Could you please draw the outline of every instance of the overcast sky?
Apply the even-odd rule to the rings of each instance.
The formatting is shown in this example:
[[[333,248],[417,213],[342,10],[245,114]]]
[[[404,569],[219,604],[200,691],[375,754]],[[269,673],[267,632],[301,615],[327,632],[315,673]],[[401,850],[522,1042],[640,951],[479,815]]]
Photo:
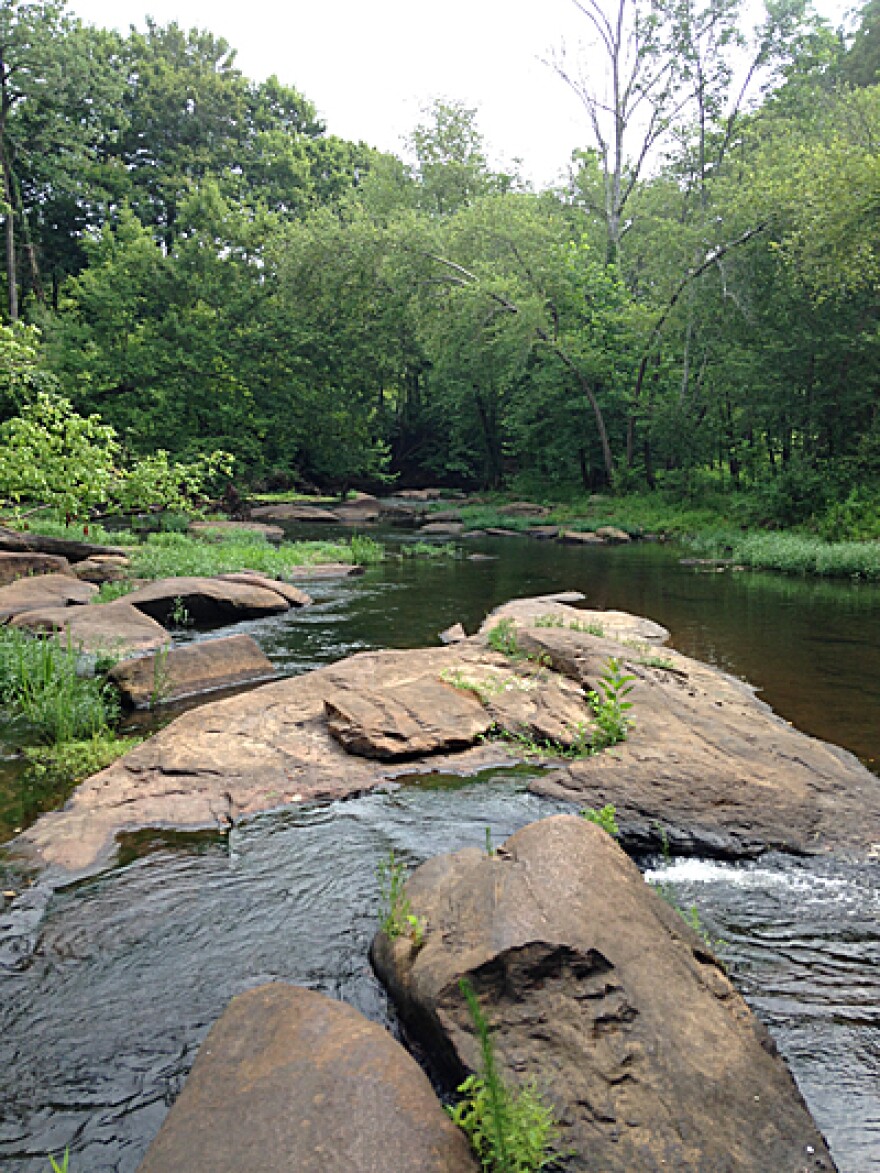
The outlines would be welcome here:
[[[479,121],[495,162],[523,159],[525,175],[540,183],[551,183],[564,171],[573,148],[586,145],[584,114],[575,97],[541,60],[564,41],[573,50],[585,36],[585,22],[570,0],[443,0],[435,5],[415,0],[154,0],[71,0],[69,8],[86,22],[127,31],[130,23],[142,28],[147,13],[162,25],[174,20],[186,27],[208,28],[238,50],[237,65],[248,77],[259,80],[276,73],[282,82],[295,86],[317,106],[331,133],[401,154],[401,139],[419,120],[421,107],[436,97],[459,99],[479,109]],[[845,0],[820,0],[819,10],[832,17],[841,11]]]

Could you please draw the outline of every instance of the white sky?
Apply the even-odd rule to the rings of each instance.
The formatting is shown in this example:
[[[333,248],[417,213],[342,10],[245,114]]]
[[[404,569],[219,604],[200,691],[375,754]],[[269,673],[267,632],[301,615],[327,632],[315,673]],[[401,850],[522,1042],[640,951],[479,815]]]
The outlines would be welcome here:
[[[402,137],[419,122],[421,107],[436,97],[461,100],[479,109],[479,123],[494,162],[522,158],[524,174],[541,184],[551,183],[565,172],[572,149],[588,145],[582,107],[560,79],[539,60],[564,41],[573,49],[584,36],[585,22],[569,0],[446,0],[432,5],[420,0],[226,0],[70,0],[69,9],[88,23],[127,31],[130,23],[142,28],[147,13],[162,25],[175,20],[181,26],[206,28],[238,50],[237,65],[250,78],[259,80],[274,73],[286,84],[293,85],[317,106],[331,133],[400,154]],[[818,9],[837,21],[845,0],[818,0]]]

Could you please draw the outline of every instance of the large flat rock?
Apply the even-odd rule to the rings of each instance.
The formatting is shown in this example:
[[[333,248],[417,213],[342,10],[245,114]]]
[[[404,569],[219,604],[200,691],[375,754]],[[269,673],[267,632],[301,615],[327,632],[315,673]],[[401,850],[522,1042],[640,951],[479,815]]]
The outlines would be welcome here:
[[[484,635],[437,649],[363,653],[333,665],[207,705],[186,714],[75,791],[65,810],[47,814],[15,841],[19,852],[35,862],[77,873],[93,871],[113,855],[116,833],[153,827],[224,828],[257,811],[360,794],[406,774],[435,770],[466,774],[523,756],[522,746],[488,740],[469,749],[427,748],[415,719],[409,744],[388,705],[409,697],[434,722],[436,697],[462,708],[471,729],[496,720],[515,732],[522,723],[562,735],[586,711],[579,693],[598,687],[611,657],[636,678],[628,741],[583,760],[565,761],[534,779],[532,789],[587,806],[615,805],[626,845],[658,849],[665,835],[673,850],[744,858],[773,848],[805,854],[835,853],[866,857],[880,839],[880,782],[850,754],[801,734],[776,716],[744,684],[674,652],[645,644],[625,645],[566,627],[530,626],[522,620],[516,630],[522,649],[536,658],[507,658],[487,648]],[[331,713],[345,711],[355,750],[361,712],[369,710],[398,753],[389,761],[348,752],[327,722]],[[540,611],[566,605],[546,598],[538,601]]]
[[[289,504],[280,503],[273,505],[258,506],[250,510],[250,517],[255,519],[295,523],[316,524],[326,523],[339,524],[339,519],[332,509],[293,503]]]
[[[206,640],[124,662],[114,667],[108,675],[126,704],[132,707],[151,707],[205,692],[247,683],[268,680],[276,675],[274,666],[251,636],[240,634],[223,638]]]
[[[98,587],[89,583],[80,581],[68,574],[50,573],[20,579],[0,588],[0,622],[23,612],[50,607],[64,607],[88,603],[98,592]]]
[[[428,676],[366,691],[361,688],[341,689],[325,701],[328,728],[333,737],[350,753],[385,760],[418,756],[467,748],[490,729],[493,719],[474,694]]]
[[[125,548],[79,540],[53,538],[27,531],[19,532],[0,527],[0,550],[19,552],[35,552],[58,555],[66,558],[73,563],[94,555],[111,554],[125,556],[126,552]]]
[[[432,1056],[442,1057],[454,1078],[480,1069],[478,1040],[458,983],[468,978],[487,1017],[501,1074],[513,1086],[534,1080],[560,1121],[565,1170],[597,1172],[758,1173],[833,1170],[832,1158],[774,1044],[697,935],[643,880],[637,868],[604,831],[576,816],[560,816],[527,826],[509,839],[495,858],[475,848],[429,860],[410,877],[405,888],[414,914],[427,922],[424,945],[416,950],[405,936],[392,941],[380,932],[373,944],[373,960],[413,1034]]]
[[[70,573],[70,564],[67,558],[58,555],[37,553],[15,552],[0,550],[0,586],[4,586],[21,578],[52,573],[63,574]]]
[[[80,651],[94,653],[110,653],[122,656],[144,654],[167,646],[172,639],[163,627],[133,607],[124,598],[107,604],[70,607],[53,607],[23,612],[11,620],[11,625],[29,630],[35,633],[58,633]]]
[[[449,1121],[419,1065],[388,1032],[345,1004],[306,989],[274,983],[235,997],[206,1038],[181,1094],[140,1167],[140,1173],[412,1173],[476,1173],[477,1167],[463,1134]]]
[[[182,610],[188,621],[198,627],[214,627],[233,623],[241,620],[281,613],[289,609],[291,604],[279,590],[269,589],[269,579],[261,579],[259,586],[250,582],[204,577],[173,577],[154,581],[126,596],[126,601],[147,615],[165,625],[173,621],[175,614]]]

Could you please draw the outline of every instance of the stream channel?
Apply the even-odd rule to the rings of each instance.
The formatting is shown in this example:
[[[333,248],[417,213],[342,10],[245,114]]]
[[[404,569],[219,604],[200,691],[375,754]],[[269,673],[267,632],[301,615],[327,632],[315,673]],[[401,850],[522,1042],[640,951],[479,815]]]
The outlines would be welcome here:
[[[567,808],[527,793],[527,774],[515,769],[466,780],[431,776],[351,801],[259,815],[221,836],[140,836],[126,842],[119,866],[54,894],[28,961],[0,977],[0,1171],[48,1173],[47,1154],[70,1149],[70,1173],[133,1172],[179,1091],[207,1030],[236,993],[274,979],[303,984],[343,999],[396,1031],[394,1015],[366,960],[377,909],[376,865],[392,849],[412,865],[441,852],[485,843],[488,826],[495,844],[526,823]],[[312,609],[235,627],[254,635],[281,670],[295,674],[366,648],[431,645],[441,629],[459,620],[471,632],[492,607],[510,598],[577,588],[586,595],[585,606],[626,610],[658,620],[671,630],[673,647],[749,680],[776,710],[804,731],[849,748],[877,773],[880,760],[880,588],[746,573],[706,573],[680,566],[676,550],[654,545],[576,548],[512,537],[463,541],[457,559],[390,559],[358,578],[314,583]],[[880,861],[858,865],[767,856],[745,865],[691,859],[641,861],[650,880],[671,885],[682,908],[696,906],[736,984],[775,1037],[843,1173],[880,1171]]]

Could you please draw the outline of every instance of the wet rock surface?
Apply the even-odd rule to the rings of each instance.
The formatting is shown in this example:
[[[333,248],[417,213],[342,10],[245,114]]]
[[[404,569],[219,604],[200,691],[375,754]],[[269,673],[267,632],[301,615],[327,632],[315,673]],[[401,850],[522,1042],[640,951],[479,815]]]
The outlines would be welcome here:
[[[389,1033],[347,1005],[310,990],[276,983],[256,988],[233,999],[204,1042],[184,1089],[141,1165],[139,1173],[179,1173],[206,1169],[217,1173],[475,1173],[477,1167],[464,1136],[448,1119],[420,1067]]]
[[[276,675],[274,666],[251,636],[237,635],[228,637],[203,641],[125,662],[114,667],[107,676],[120,692],[123,702],[131,707],[145,707],[172,702],[191,695],[249,682],[269,680]]]
[[[767,1173],[771,1170],[833,1170],[832,1159],[776,1049],[697,934],[645,883],[636,867],[605,832],[577,816],[558,816],[528,826],[511,837],[495,857],[474,848],[429,860],[410,877],[405,888],[414,914],[426,920],[425,943],[417,950],[405,936],[392,941],[380,933],[373,943],[373,960],[413,1034],[454,1076],[479,1069],[479,1043],[457,982],[468,978],[490,1024],[501,1074],[512,1086],[533,1080],[554,1109],[563,1131],[563,1168],[607,1173],[664,1170]]]

